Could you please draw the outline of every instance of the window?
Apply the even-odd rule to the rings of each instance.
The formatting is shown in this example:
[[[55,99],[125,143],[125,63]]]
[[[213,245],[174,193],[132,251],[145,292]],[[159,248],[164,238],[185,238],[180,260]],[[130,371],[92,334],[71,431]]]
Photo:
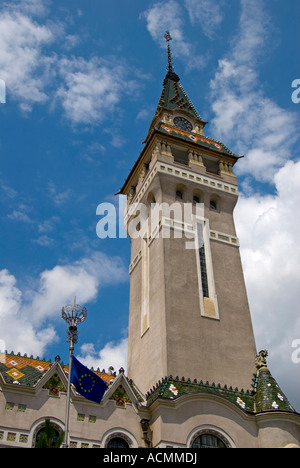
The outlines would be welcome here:
[[[202,224],[198,224],[198,234],[199,250],[200,268],[201,278],[203,297],[209,297],[208,278],[207,274],[206,259],[204,243],[203,230],[203,226]]]
[[[172,147],[172,154],[174,157],[174,162],[181,163],[179,164],[189,165],[189,162],[188,151],[182,148],[178,148]]]
[[[193,198],[193,202],[194,206],[195,204],[199,204],[200,202],[200,197],[195,195]]]
[[[179,200],[183,200],[183,195],[181,191],[179,190],[177,190],[176,193],[176,199]]]
[[[107,445],[107,448],[112,449],[117,448],[128,449],[129,447],[128,443],[122,438],[120,437],[115,437],[111,439],[110,440]]]
[[[214,174],[219,174],[219,161],[215,159],[211,159],[204,157],[202,157],[204,165],[205,165],[207,173],[208,172]]]
[[[217,205],[216,201],[212,200],[210,202],[210,209],[214,211],[217,211]]]
[[[214,435],[207,433],[206,433],[199,436],[194,440],[192,444],[192,448],[227,448],[224,442],[218,437]]]

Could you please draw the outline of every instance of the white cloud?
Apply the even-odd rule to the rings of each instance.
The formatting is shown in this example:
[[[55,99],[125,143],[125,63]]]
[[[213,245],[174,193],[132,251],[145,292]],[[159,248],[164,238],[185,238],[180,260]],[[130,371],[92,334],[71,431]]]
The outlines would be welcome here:
[[[116,285],[127,280],[128,273],[121,260],[117,257],[109,257],[99,251],[89,256],[67,265],[56,265],[53,269],[42,272],[38,280],[33,279],[31,283],[36,285],[36,289],[31,288],[22,292],[17,286],[16,278],[6,270],[0,270],[0,313],[1,323],[0,340],[5,343],[7,347],[17,351],[35,354],[43,354],[48,345],[56,340],[56,331],[50,321],[60,316],[62,306],[72,303],[75,295],[78,302],[84,304],[95,300],[100,289],[108,285]],[[44,326],[46,320],[50,325]]]
[[[80,347],[81,357],[79,357],[79,360],[88,367],[94,367],[94,370],[98,368],[101,370],[105,369],[107,373],[110,366],[114,367],[114,371],[118,373],[119,370],[122,366],[126,371],[127,363],[127,351],[128,341],[126,337],[117,342],[110,342],[106,343],[104,347],[98,352],[95,349],[94,344],[88,343],[85,344]]]
[[[216,33],[216,29],[220,24],[222,22],[223,18],[221,11],[221,6],[223,2],[212,0],[185,0],[184,3],[188,11],[191,23],[193,24],[199,23],[201,26],[205,35],[206,35],[210,38],[214,37]]]
[[[136,84],[134,80],[129,77],[130,70],[128,66],[120,63],[120,60],[112,57],[108,59],[94,57],[89,60],[81,58],[62,58],[59,62],[59,73],[64,82],[58,89],[56,95],[57,100],[61,103],[67,117],[74,123],[97,124],[107,118],[107,114],[112,114],[120,100],[126,95],[130,95],[134,91]]]
[[[297,212],[300,201],[300,162],[288,161],[276,174],[274,180],[277,191],[275,195],[253,195],[248,198],[241,196],[236,208],[235,217],[237,228],[237,232],[241,240],[241,254],[254,329],[258,348],[270,349],[269,366],[278,379],[279,385],[286,385],[288,395],[300,404],[299,399],[294,389],[299,387],[300,381],[300,375],[291,359],[293,340],[300,338],[300,327],[299,308],[300,296],[299,292],[300,276],[300,250],[298,246],[300,235],[300,219]]]
[[[43,55],[42,51],[44,46],[49,44],[54,41],[55,36],[50,26],[40,25],[31,18],[21,12],[14,9],[2,9],[0,17],[0,37],[1,49],[0,60],[1,78],[6,82],[7,99],[19,100],[22,110],[30,110],[34,103],[44,103],[48,98],[45,88],[45,84],[49,79],[49,66],[53,59]]]
[[[105,58],[96,57],[86,60],[81,57],[61,55],[57,46],[54,50],[54,45],[61,46],[64,51],[68,51],[81,40],[78,36],[68,34],[65,25],[57,21],[46,20],[42,17],[47,11],[47,3],[36,0],[27,0],[3,5],[0,11],[0,36],[1,50],[0,59],[1,79],[5,81],[7,94],[7,101],[14,100],[18,102],[22,110],[27,112],[31,111],[34,104],[48,104],[52,109],[58,102],[63,108],[66,116],[73,124],[90,124],[97,125],[111,114],[124,96],[134,94],[138,87],[132,76],[137,72],[131,69],[125,62],[113,57]],[[40,16],[38,21],[32,18],[36,15]]]
[[[190,42],[186,41],[183,29],[184,27],[183,17],[184,13],[179,3],[174,0],[169,0],[166,2],[157,3],[143,13],[141,17],[146,19],[147,24],[147,28],[153,39],[157,43],[166,50],[166,43],[164,37],[165,31],[168,29],[172,37],[172,55],[179,58],[184,61],[188,70],[200,68],[204,67],[204,60],[203,56],[197,54],[193,46]]]
[[[294,114],[282,108],[275,102],[266,96],[259,82],[259,62],[261,55],[269,46],[269,27],[268,18],[263,9],[263,2],[256,0],[241,0],[242,9],[239,27],[239,32],[232,44],[231,49],[226,56],[219,61],[218,69],[211,83],[212,106],[215,116],[212,121],[213,133],[235,151],[241,154],[246,154],[246,158],[238,165],[237,170],[238,174],[251,174],[260,181],[272,181],[276,172],[291,156],[291,150],[296,138],[296,118]]]
[[[7,215],[9,219],[16,221],[28,223],[31,223],[32,221],[28,215],[29,208],[25,205],[24,204],[20,204],[17,209],[13,210],[13,212]]]
[[[38,354],[42,352],[49,343],[53,342],[56,338],[56,333],[52,326],[36,331],[34,323],[31,322],[31,318],[24,315],[22,308],[22,294],[17,286],[15,277],[6,270],[0,270],[0,311],[1,329],[0,334],[1,350],[8,349],[8,351],[14,350],[23,353],[27,352],[34,354]]]
[[[31,314],[37,321],[41,321],[48,317],[54,317],[67,302],[73,301],[74,295],[82,303],[87,303],[96,299],[99,289],[110,284],[117,284],[126,280],[128,275],[121,259],[117,257],[112,258],[100,252],[95,252],[90,257],[86,257],[67,265],[57,265],[53,269],[44,271],[40,276],[38,288],[34,294],[30,306]]]

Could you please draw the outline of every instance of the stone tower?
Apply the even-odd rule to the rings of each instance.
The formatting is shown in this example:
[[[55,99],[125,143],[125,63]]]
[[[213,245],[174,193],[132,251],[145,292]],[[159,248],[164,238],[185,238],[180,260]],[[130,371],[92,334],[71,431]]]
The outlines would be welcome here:
[[[232,168],[240,157],[234,154],[222,143],[206,136],[203,131],[207,123],[201,118],[183,88],[173,67],[169,42],[171,38],[168,32],[165,37],[168,43],[168,65],[159,102],[148,132],[143,149],[120,191],[127,196],[127,209],[126,218],[131,239],[130,294],[128,360],[128,377],[132,379],[142,392],[146,392],[163,377],[170,375],[218,383],[246,389],[250,388],[255,366],[256,349],[239,250],[239,241],[235,230],[233,212],[238,199],[238,184]]]

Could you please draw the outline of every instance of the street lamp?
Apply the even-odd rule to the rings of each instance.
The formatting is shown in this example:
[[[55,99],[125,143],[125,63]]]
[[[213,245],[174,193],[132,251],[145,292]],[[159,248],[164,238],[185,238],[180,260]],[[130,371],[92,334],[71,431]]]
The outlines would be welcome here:
[[[67,398],[66,407],[65,426],[65,430],[64,447],[67,448],[68,446],[69,419],[70,398],[71,378],[71,371],[72,359],[74,347],[78,340],[78,333],[77,326],[85,320],[87,316],[87,309],[77,304],[76,303],[76,298],[75,296],[73,305],[67,305],[62,308],[61,317],[68,323],[69,327],[67,331],[67,342],[70,343],[69,348],[69,370],[68,379]]]

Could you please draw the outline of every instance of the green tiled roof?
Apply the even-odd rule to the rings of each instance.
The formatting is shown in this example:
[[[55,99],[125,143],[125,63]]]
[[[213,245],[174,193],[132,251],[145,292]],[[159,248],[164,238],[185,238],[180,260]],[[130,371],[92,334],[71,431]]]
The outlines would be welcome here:
[[[205,394],[218,396],[233,403],[244,410],[250,412],[254,412],[254,401],[252,393],[248,390],[247,391],[235,389],[226,386],[222,387],[220,384],[210,383],[209,382],[203,383],[203,381],[198,382],[194,379],[193,383],[190,379],[179,379],[178,377],[174,378],[171,376],[165,378],[157,384],[156,388],[154,388],[146,395],[148,407],[157,399],[175,400],[186,394]]]
[[[256,391],[255,396],[256,412],[272,411],[276,410],[281,411],[294,411],[288,400],[280,388],[267,367],[262,367],[258,370],[257,374],[255,386]]]
[[[167,75],[164,81],[163,89],[160,98],[156,111],[155,115],[158,115],[161,109],[166,108],[171,110],[178,109],[187,111],[191,114],[198,119],[202,120],[188,96],[179,82],[179,78],[175,81],[173,76]]]
[[[181,380],[177,377],[166,377],[155,386],[146,396],[147,406],[150,406],[156,399],[171,400],[176,400],[184,395],[191,394],[215,395],[234,404],[246,412],[255,414],[256,413],[278,411],[295,412],[294,408],[292,407],[268,369],[265,367],[258,370],[253,379],[253,389],[244,391],[239,389],[225,386],[221,387],[221,385],[207,382],[205,383],[182,378]]]

